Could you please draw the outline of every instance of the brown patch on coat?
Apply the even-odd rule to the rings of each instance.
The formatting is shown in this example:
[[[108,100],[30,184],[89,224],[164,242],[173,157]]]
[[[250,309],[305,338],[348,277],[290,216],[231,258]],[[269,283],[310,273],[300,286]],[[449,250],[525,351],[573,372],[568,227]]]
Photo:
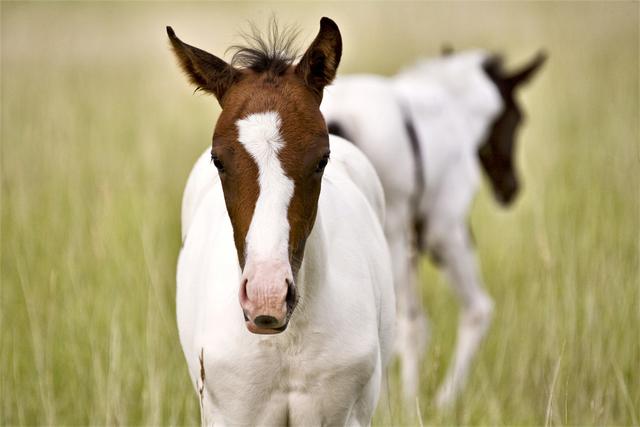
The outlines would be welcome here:
[[[329,18],[321,18],[320,31],[297,65],[292,64],[294,56],[288,49],[292,44],[291,40],[280,40],[276,34],[268,43],[253,34],[252,38],[256,43],[252,46],[239,48],[234,58],[243,68],[237,68],[206,52],[181,42],[169,26],[167,31],[180,65],[191,81],[203,90],[216,96],[222,109],[215,127],[212,143],[212,159],[219,171],[227,209],[231,220],[240,267],[244,268],[246,235],[250,226],[259,193],[258,168],[251,156],[239,142],[236,122],[252,114],[274,111],[280,115],[282,125],[280,131],[284,144],[278,155],[285,174],[294,181],[294,193],[289,206],[288,217],[290,227],[289,254],[292,271],[296,274],[303,257],[306,240],[314,225],[323,170],[329,155],[329,142],[327,128],[319,108],[324,87],[334,79],[340,59],[342,46],[338,26]],[[286,32],[288,38],[292,33]]]

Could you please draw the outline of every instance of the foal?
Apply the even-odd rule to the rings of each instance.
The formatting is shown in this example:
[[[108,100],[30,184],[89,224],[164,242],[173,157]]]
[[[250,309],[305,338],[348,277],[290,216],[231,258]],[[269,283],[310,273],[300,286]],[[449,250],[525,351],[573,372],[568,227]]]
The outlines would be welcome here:
[[[182,208],[182,244],[177,273],[177,314],[180,339],[192,379],[199,395],[203,424],[282,425],[369,425],[378,398],[382,372],[392,353],[395,304],[389,255],[383,232],[384,199],[380,182],[364,155],[343,139],[329,135],[319,108],[325,86],[333,80],[341,57],[341,36],[334,21],[322,17],[320,31],[297,65],[289,48],[290,40],[275,36],[269,42],[257,38],[255,47],[240,48],[231,64],[179,40],[170,27],[166,28],[177,60],[193,84],[216,97],[222,108],[213,135],[212,148],[197,161],[186,184]]]
[[[418,394],[420,360],[426,343],[427,325],[420,302],[416,272],[417,259],[412,252],[429,252],[445,271],[462,305],[454,356],[436,402],[442,406],[452,403],[464,385],[472,359],[490,323],[493,303],[483,288],[467,223],[470,207],[480,183],[480,169],[484,169],[490,179],[495,196],[503,205],[512,202],[519,188],[513,161],[516,134],[522,121],[522,113],[515,97],[517,90],[534,75],[545,60],[544,55],[539,55],[518,71],[509,74],[502,68],[500,57],[481,51],[470,51],[421,62],[391,78],[368,75],[341,77],[327,92],[321,108],[331,131],[353,141],[373,163],[384,187],[387,204],[385,230],[392,256],[398,309],[398,350],[402,364],[402,377],[405,397],[410,404]]]

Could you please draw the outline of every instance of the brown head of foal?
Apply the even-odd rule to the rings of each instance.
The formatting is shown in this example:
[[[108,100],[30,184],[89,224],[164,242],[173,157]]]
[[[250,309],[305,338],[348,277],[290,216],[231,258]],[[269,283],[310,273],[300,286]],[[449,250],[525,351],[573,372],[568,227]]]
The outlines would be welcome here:
[[[329,142],[327,128],[319,109],[324,87],[334,79],[341,56],[342,44],[339,29],[331,19],[321,18],[319,33],[298,63],[294,64],[296,56],[290,51],[291,39],[286,32],[278,36],[277,27],[273,27],[269,41],[253,36],[253,46],[239,48],[230,64],[211,54],[182,42],[168,26],[167,31],[174,52],[182,69],[193,84],[216,97],[222,109],[214,130],[212,145],[212,161],[218,170],[227,209],[232,225],[235,244],[242,274],[239,297],[247,328],[254,333],[277,333],[285,330],[298,301],[295,279],[303,258],[306,241],[314,225],[323,171],[329,157]]]

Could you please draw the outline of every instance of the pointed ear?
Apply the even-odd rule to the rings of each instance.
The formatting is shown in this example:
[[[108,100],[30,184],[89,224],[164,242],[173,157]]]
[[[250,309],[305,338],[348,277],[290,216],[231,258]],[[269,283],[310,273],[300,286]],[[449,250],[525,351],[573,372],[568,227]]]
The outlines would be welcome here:
[[[536,73],[544,63],[546,60],[547,56],[544,51],[540,51],[529,63],[525,65],[520,69],[509,75],[505,77],[505,83],[513,88],[528,82]]]
[[[199,88],[214,95],[222,105],[222,100],[227,90],[234,81],[238,73],[233,67],[217,57],[207,52],[184,43],[177,37],[171,27],[167,25],[166,29],[174,52],[181,67],[191,82]]]
[[[320,22],[320,31],[312,43],[303,56],[296,68],[295,72],[305,81],[307,85],[321,97],[324,87],[332,82],[335,77],[341,57],[342,49],[342,42],[339,30],[335,22],[328,18],[323,17]]]

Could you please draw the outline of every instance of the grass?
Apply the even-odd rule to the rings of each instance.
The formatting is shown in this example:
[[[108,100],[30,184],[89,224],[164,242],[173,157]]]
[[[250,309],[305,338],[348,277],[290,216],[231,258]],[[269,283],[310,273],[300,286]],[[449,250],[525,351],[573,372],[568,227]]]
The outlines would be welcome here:
[[[0,424],[198,424],[198,406],[178,341],[174,309],[175,263],[180,244],[179,203],[186,176],[197,155],[207,145],[218,108],[212,98],[193,95],[169,55],[163,27],[170,23],[183,39],[218,53],[237,40],[232,36],[248,17],[262,23],[273,10],[284,22],[299,22],[308,43],[315,33],[320,15],[332,16],[341,27],[346,44],[342,72],[392,72],[420,55],[436,54],[441,43],[449,42],[459,49],[480,46],[505,52],[513,65],[524,60],[541,46],[550,53],[549,63],[521,97],[529,118],[521,133],[518,160],[525,188],[514,208],[498,209],[486,188],[480,193],[471,217],[486,286],[496,302],[494,322],[461,400],[450,412],[438,412],[431,402],[451,355],[458,306],[447,284],[426,259],[422,267],[423,299],[431,320],[432,336],[421,379],[420,420],[399,413],[396,365],[391,367],[391,400],[382,402],[374,424],[423,424],[631,425],[640,423],[640,187],[638,59],[638,3],[257,3],[2,3],[2,94],[0,357]]]

